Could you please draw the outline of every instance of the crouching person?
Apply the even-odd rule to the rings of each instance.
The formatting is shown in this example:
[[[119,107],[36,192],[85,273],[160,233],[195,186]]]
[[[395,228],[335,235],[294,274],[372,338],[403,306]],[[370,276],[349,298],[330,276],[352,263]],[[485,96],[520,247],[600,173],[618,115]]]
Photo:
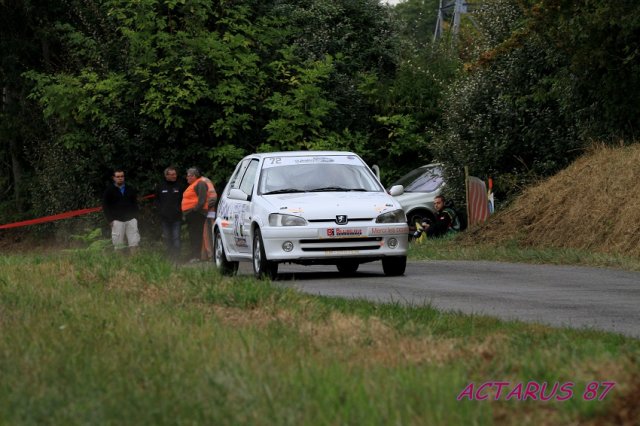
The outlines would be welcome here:
[[[454,233],[460,231],[460,221],[454,209],[450,207],[445,207],[445,199],[443,195],[439,195],[434,198],[434,206],[436,210],[434,221],[425,221],[421,223],[416,223],[416,231],[413,236],[417,242],[421,242],[426,238],[438,238],[448,234]]]

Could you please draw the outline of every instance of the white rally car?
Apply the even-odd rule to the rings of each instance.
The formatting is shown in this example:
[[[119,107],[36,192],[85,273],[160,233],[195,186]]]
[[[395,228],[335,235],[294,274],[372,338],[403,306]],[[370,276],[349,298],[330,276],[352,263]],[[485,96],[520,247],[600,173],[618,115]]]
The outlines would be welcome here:
[[[224,273],[235,273],[239,261],[251,261],[256,277],[276,278],[279,263],[316,264],[333,264],[344,274],[354,273],[361,263],[381,260],[385,275],[402,275],[406,267],[408,228],[405,215],[399,203],[387,193],[374,174],[358,155],[348,152],[320,151],[303,151],[253,154],[240,161],[221,196],[212,235],[216,266]],[[390,192],[396,196],[401,187],[394,187]]]

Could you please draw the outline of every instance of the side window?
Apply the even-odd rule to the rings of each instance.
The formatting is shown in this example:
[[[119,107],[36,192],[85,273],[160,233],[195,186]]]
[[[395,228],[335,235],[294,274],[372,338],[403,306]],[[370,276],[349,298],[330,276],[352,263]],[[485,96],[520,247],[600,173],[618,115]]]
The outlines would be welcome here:
[[[250,162],[250,160],[246,159],[248,160],[243,160],[238,168],[231,178],[229,184],[229,188],[236,188],[236,189],[240,188],[240,183],[245,172]]]
[[[256,174],[258,169],[258,160],[253,159],[249,164],[240,183],[240,188],[245,194],[252,195],[253,186],[255,181]]]

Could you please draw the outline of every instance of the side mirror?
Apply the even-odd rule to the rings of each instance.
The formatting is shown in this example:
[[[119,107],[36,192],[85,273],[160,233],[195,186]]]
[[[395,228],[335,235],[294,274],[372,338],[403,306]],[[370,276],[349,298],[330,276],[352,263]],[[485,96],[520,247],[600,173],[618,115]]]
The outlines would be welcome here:
[[[391,196],[396,196],[400,195],[404,193],[404,189],[403,185],[394,185],[388,191]]]
[[[242,201],[247,201],[248,199],[248,195],[239,189],[235,188],[234,188],[229,191],[228,198],[230,199]]]

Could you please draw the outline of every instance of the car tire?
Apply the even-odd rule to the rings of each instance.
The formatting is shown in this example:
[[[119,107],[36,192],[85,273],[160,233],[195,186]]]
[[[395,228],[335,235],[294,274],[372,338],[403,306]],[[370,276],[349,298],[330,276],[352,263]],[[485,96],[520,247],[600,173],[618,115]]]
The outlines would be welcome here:
[[[358,269],[359,267],[359,263],[351,261],[347,261],[349,262],[343,262],[339,263],[336,265],[339,272],[344,275],[351,275],[355,273]]]
[[[403,275],[406,269],[406,256],[396,256],[392,257],[387,257],[382,259],[382,264],[385,275],[390,276],[398,276]]]
[[[226,257],[223,243],[222,238],[220,231],[216,228],[214,232],[214,240],[213,244],[214,258],[214,262],[218,270],[221,274],[226,275],[233,275],[237,272],[239,264],[237,261],[228,261]]]
[[[414,210],[407,215],[407,222],[409,226],[409,230],[411,234],[416,231],[415,223],[418,221],[423,222],[421,221],[429,220],[433,222],[436,219],[433,213],[427,210]]]
[[[273,280],[277,278],[278,264],[268,260],[265,253],[263,241],[261,235],[260,229],[256,228],[254,232],[253,243],[253,257],[252,261],[254,273],[254,276],[259,279],[266,278]]]

